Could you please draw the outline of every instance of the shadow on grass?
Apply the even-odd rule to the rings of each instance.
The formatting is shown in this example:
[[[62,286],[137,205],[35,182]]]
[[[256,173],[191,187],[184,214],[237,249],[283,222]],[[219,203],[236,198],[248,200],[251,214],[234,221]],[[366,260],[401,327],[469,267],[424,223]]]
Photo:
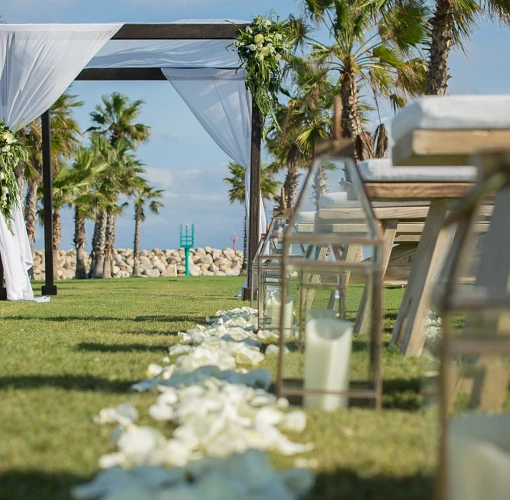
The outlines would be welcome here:
[[[203,323],[206,317],[202,316],[193,315],[187,316],[139,316],[132,318],[124,316],[116,317],[91,314],[92,315],[78,316],[30,316],[22,315],[2,316],[2,320],[31,320],[53,322],[92,321],[123,321],[146,322],[162,322],[166,323],[179,322]]]
[[[384,380],[383,385],[383,408],[388,409],[395,409],[409,411],[417,411],[423,409],[422,381],[418,378],[414,378],[410,379],[396,379]]]
[[[113,381],[88,375],[26,375],[24,376],[12,376],[0,377],[0,390],[7,389],[37,389],[45,387],[50,387],[76,391],[91,391],[110,393],[121,393],[125,394],[128,390],[137,381]]]
[[[186,315],[178,316],[166,316],[160,315],[162,316],[138,316],[134,318],[134,322],[162,322],[166,323],[177,322],[196,322],[194,323],[204,322],[205,318],[204,316],[191,316],[193,315],[185,316]]]
[[[66,500],[71,499],[71,488],[90,480],[91,478],[68,473],[46,473],[38,470],[18,471],[7,470],[0,473],[0,498],[3,500],[18,500],[22,499],[39,500]]]
[[[97,316],[99,315],[79,316],[56,316],[52,317],[42,316],[29,316],[15,315],[13,316],[2,316],[1,320],[2,319],[7,320],[20,320],[56,322],[88,321],[124,321],[129,320],[129,318],[123,317]]]
[[[404,477],[386,476],[380,476],[362,477],[352,470],[344,469],[340,469],[327,473],[319,473],[314,487],[307,499],[336,500],[340,499],[359,500],[429,500],[434,498],[434,481],[431,476],[421,475]]]
[[[154,345],[154,346],[143,344],[113,344],[113,345],[98,343],[79,343],[75,349],[81,351],[104,352],[112,353],[141,352],[156,352],[160,353],[167,352],[169,345]]]
[[[165,337],[175,337],[178,333],[178,331],[174,330],[170,331],[166,330],[144,330],[139,329],[135,330],[130,330],[122,331],[123,334],[140,335],[144,336],[148,336],[155,335]]]

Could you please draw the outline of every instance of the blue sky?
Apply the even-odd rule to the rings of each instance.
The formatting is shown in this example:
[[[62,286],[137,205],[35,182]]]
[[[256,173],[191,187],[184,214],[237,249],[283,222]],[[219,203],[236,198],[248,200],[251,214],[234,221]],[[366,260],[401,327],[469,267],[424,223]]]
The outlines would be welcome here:
[[[206,134],[168,82],[76,82],[71,89],[86,104],[76,115],[84,130],[89,126],[89,113],[104,94],[118,91],[127,95],[132,99],[142,99],[146,102],[139,120],[153,127],[151,142],[139,148],[139,157],[146,166],[149,179],[158,187],[165,190],[165,208],[160,216],[150,216],[142,228],[142,247],[174,248],[178,246],[179,223],[194,222],[196,229],[196,246],[226,247],[231,245],[230,238],[233,233],[242,234],[243,208],[239,205],[229,205],[227,197],[228,187],[223,181],[229,159]],[[301,1],[292,0],[165,0],[0,0],[0,12],[8,23],[125,22],[168,22],[183,19],[250,19],[255,15],[273,11],[284,18],[290,13],[299,14]],[[450,59],[451,73],[450,94],[510,93],[510,31],[483,20],[472,38],[466,45],[467,53],[455,52]],[[132,210],[128,209],[119,222],[117,237],[117,247],[132,247],[133,227]],[[62,249],[72,248],[72,218],[70,212],[63,215],[63,234]],[[43,247],[43,232],[39,232],[36,247]]]

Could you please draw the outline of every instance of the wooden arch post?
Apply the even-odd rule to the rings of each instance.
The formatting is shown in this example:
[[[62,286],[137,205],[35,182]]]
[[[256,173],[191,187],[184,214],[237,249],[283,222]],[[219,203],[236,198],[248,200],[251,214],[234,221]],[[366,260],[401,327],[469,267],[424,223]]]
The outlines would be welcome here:
[[[42,143],[43,171],[43,206],[44,228],[45,256],[45,284],[42,288],[42,295],[57,295],[57,287],[54,283],[53,232],[53,213],[52,190],[52,173],[51,150],[51,118],[50,111],[48,110],[41,115],[42,127]]]
[[[262,119],[260,111],[253,101],[252,109],[251,157],[250,174],[250,195],[249,228],[249,239],[247,263],[247,287],[243,292],[243,300],[250,300],[252,284],[252,263],[254,259],[258,245],[260,236],[260,223],[261,205],[260,201],[261,167],[261,148],[262,126]]]

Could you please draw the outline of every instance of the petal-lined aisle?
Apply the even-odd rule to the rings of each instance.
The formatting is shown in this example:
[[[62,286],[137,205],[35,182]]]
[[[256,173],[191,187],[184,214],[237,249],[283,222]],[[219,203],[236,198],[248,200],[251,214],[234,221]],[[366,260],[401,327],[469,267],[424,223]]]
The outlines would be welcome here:
[[[300,410],[291,410],[286,399],[278,399],[268,391],[272,375],[265,369],[251,369],[265,360],[259,342],[275,336],[265,331],[255,333],[256,311],[247,307],[228,311],[219,311],[207,327],[199,325],[185,333],[179,332],[180,343],[169,348],[170,357],[164,358],[165,366],[151,364],[148,369],[149,378],[132,386],[133,391],[157,390],[158,396],[148,413],[153,419],[170,423],[168,437],[156,428],[137,426],[138,412],[130,402],[102,410],[95,420],[98,424],[117,424],[111,437],[116,441],[118,450],[102,457],[99,462],[104,471],[91,483],[74,489],[74,497],[78,499],[155,498],[194,498],[243,499],[248,498],[287,499],[300,498],[313,487],[313,472],[299,467],[280,472],[271,468],[266,451],[275,451],[284,455],[293,455],[313,450],[313,443],[296,443],[289,440],[284,432],[302,432],[306,427],[306,414]]]

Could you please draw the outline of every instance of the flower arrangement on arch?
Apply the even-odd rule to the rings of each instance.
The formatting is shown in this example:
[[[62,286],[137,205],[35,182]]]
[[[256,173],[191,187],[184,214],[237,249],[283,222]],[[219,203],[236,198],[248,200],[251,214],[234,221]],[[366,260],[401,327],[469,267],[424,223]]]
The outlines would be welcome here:
[[[0,122],[0,213],[4,218],[9,231],[13,233],[12,224],[12,210],[19,205],[19,190],[17,181],[15,176],[14,169],[20,161],[26,161],[28,158],[28,151],[13,132],[2,122]]]
[[[278,94],[280,90],[281,82],[283,76],[281,62],[290,52],[291,46],[288,41],[289,35],[288,22],[264,18],[258,15],[245,29],[241,29],[238,38],[233,44],[241,61],[241,65],[246,71],[246,86],[250,91],[254,101],[263,117],[272,114],[278,103]]]

